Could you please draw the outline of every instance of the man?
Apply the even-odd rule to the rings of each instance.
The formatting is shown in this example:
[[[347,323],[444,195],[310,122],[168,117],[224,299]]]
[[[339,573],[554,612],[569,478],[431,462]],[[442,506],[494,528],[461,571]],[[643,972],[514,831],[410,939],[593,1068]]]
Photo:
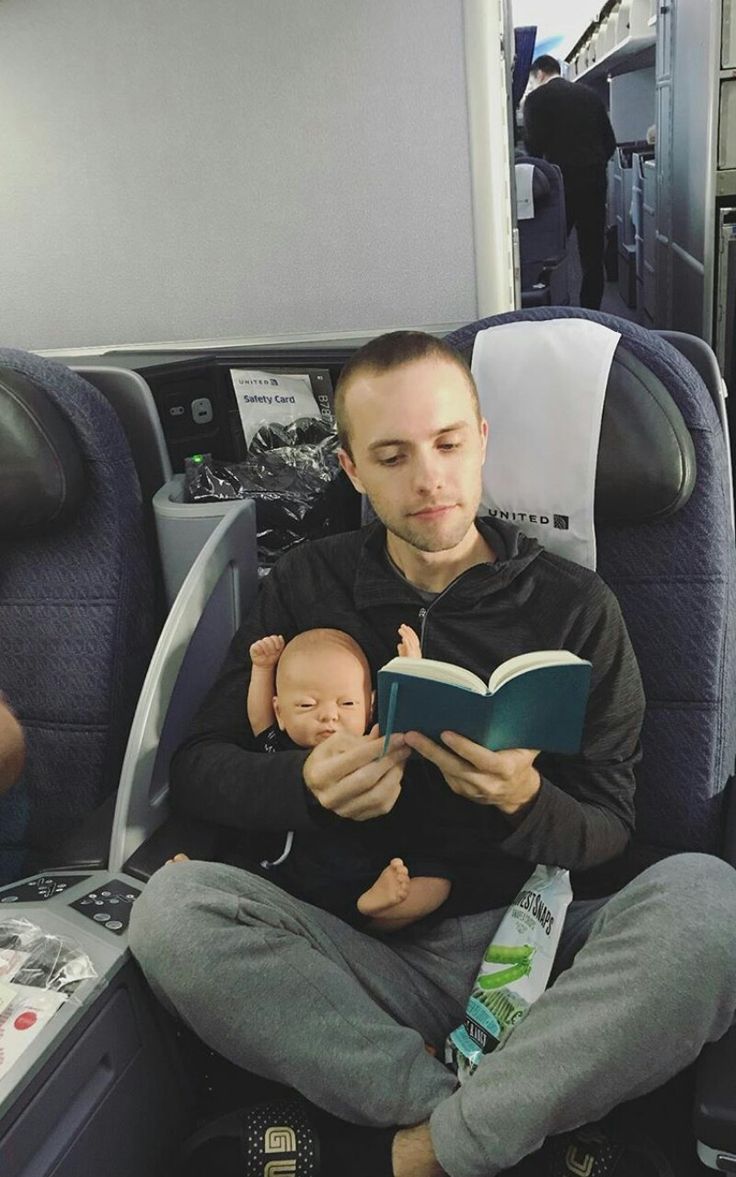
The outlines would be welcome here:
[[[25,756],[25,743],[22,730],[17,720],[0,695],[0,794],[8,790],[17,780],[22,770]]]
[[[547,1136],[599,1118],[614,1105],[660,1085],[729,1028],[736,1000],[736,963],[730,926],[736,891],[736,872],[714,857],[684,854],[657,864],[611,899],[572,902],[557,956],[558,977],[505,1042],[462,1087],[424,1044],[440,1048],[448,1032],[460,1023],[479,960],[513,897],[538,861],[585,869],[619,854],[630,836],[643,697],[636,663],[616,601],[595,573],[548,554],[510,524],[476,519],[487,433],[471,374],[460,357],[442,342],[418,332],[396,332],[365,345],[344,368],[335,396],[343,466],[356,489],[368,495],[381,523],[303,546],[280,560],[262,586],[257,606],[235,639],[223,672],[172,765],[173,797],[189,812],[245,831],[286,831],[311,840],[343,821],[386,822],[467,839],[468,863],[482,862],[483,893],[452,889],[453,915],[380,940],[287,893],[270,880],[232,866],[199,861],[167,866],[154,875],[132,912],[131,945],[156,992],[213,1048],[248,1069],[295,1087],[314,1105],[360,1127],[360,1143],[323,1141],[322,1175],[349,1171],[357,1177],[491,1177],[538,1148]],[[420,627],[424,655],[454,660],[485,676],[508,655],[540,647],[567,647],[593,662],[593,681],[582,750],[578,757],[537,756],[534,750],[489,751],[448,731],[441,746],[408,732],[382,757],[380,737],[336,734],[313,749],[268,756],[252,753],[245,718],[249,643],[263,632],[284,634],[326,624],[348,631],[365,650],[374,672],[395,652],[396,630],[403,621]]]
[[[561,168],[564,184],[568,234],[576,227],[582,274],[580,306],[596,310],[600,308],[604,287],[604,242],[607,187],[606,167],[616,147],[616,139],[603,103],[595,92],[580,84],[573,84],[561,78],[559,61],[544,54],[533,62],[529,76],[536,88],[528,93],[523,103],[524,137],[529,155],[547,159]]]

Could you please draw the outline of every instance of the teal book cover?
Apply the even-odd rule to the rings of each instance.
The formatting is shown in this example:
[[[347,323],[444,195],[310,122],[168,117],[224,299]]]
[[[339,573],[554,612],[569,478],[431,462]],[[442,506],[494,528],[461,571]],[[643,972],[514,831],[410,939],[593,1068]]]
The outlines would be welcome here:
[[[396,658],[378,672],[378,720],[381,733],[387,741],[393,732],[417,731],[440,743],[441,731],[454,731],[492,750],[527,748],[550,752],[573,754],[579,750],[590,687],[591,663],[564,651],[550,651],[509,660],[495,671],[487,688],[478,677],[450,665],[427,660],[425,664],[429,678],[421,673],[422,660]],[[530,658],[537,658],[536,664],[504,676],[504,668]],[[472,686],[436,678],[444,666],[455,680],[465,678]],[[413,669],[401,669],[401,662],[414,664]],[[564,661],[549,661],[562,653]],[[546,655],[546,664],[538,664],[542,655]]]

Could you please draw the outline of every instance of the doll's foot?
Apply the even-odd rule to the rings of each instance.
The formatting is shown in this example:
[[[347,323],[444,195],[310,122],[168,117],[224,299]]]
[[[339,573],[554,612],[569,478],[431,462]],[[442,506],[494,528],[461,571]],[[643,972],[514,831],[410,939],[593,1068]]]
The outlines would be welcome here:
[[[188,861],[190,860],[188,856],[182,852],[179,852],[171,858],[167,860],[167,864],[170,863],[174,863]]]
[[[359,897],[357,904],[358,910],[364,915],[375,917],[383,915],[405,900],[409,892],[410,878],[408,869],[400,858],[394,858],[384,870],[373,885]]]

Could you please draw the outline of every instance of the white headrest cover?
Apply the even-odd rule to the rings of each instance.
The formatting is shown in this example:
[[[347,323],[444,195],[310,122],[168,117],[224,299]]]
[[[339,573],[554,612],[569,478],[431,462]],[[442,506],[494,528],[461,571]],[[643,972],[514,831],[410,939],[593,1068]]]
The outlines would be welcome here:
[[[526,534],[537,539],[547,549],[587,567],[595,568],[594,493],[602,411],[610,369],[620,335],[609,328],[580,318],[510,323],[481,330],[475,338],[472,365],[483,413],[489,424],[488,446],[483,472],[483,506],[492,514],[515,521]]]

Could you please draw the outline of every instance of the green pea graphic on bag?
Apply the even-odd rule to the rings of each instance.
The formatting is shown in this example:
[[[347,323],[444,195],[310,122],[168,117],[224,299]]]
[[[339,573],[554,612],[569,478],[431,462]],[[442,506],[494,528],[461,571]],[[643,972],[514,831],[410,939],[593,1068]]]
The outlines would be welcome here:
[[[508,909],[484,955],[467,1004],[464,1024],[453,1031],[446,1041],[445,1061],[455,1069],[461,1083],[472,1074],[483,1056],[500,1046],[547,985],[564,920],[566,910],[572,896],[568,871],[559,867],[538,866]]]

